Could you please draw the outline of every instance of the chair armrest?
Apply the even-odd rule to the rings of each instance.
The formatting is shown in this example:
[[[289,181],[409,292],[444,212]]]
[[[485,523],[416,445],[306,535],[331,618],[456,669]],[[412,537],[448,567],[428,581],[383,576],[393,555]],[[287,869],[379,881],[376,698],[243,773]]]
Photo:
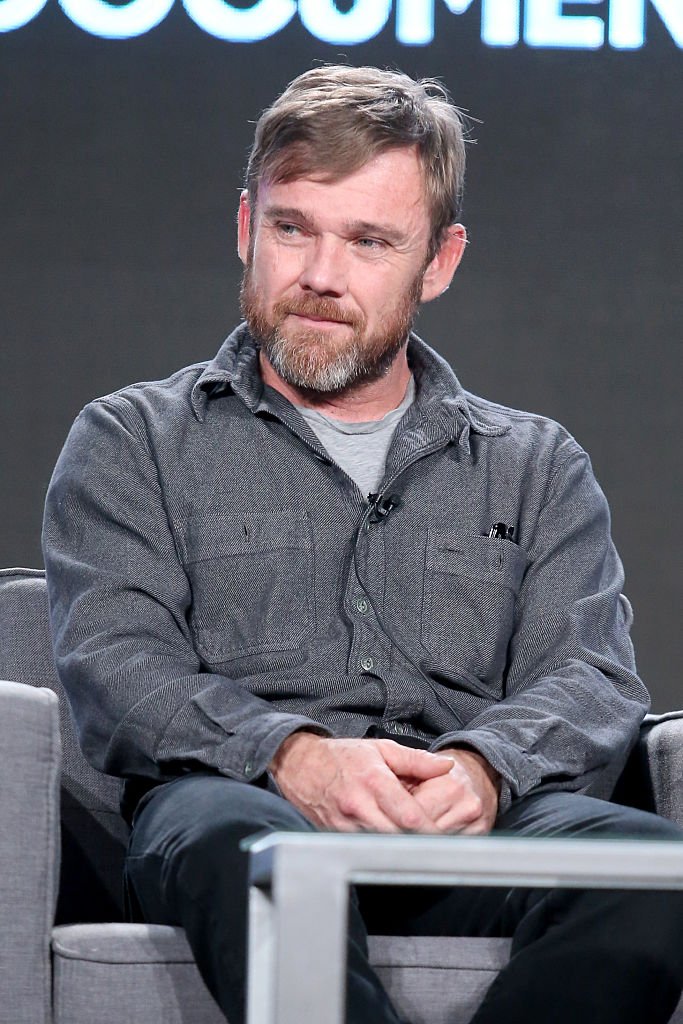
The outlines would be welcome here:
[[[613,801],[657,813],[683,826],[683,710],[660,715],[648,715],[641,726],[639,738],[617,783],[613,797]]]
[[[50,938],[55,908],[59,860],[59,803],[60,741],[57,698],[51,690],[0,680],[0,866],[0,1020],[0,1024],[47,1024],[51,1018],[50,975]]]
[[[642,763],[645,768],[655,811],[683,826],[683,710],[656,716],[648,716],[643,724],[638,745],[641,750]]]

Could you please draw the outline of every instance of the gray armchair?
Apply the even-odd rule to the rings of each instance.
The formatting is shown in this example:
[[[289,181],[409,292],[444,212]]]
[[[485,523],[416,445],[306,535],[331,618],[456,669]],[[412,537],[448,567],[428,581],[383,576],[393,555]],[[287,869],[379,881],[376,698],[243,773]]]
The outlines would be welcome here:
[[[203,986],[181,928],[124,923],[122,868],[128,829],[119,813],[120,781],[93,771],[80,754],[68,705],[55,674],[49,637],[44,573],[32,569],[0,569],[0,680],[0,711],[0,741],[3,757],[0,794],[0,912],[0,1024],[49,1024],[224,1024],[224,1019]],[[371,956],[400,1009],[417,1024],[466,1024],[509,950],[508,940],[373,937]],[[683,824],[683,712],[647,719],[636,750],[617,785],[615,799],[664,814]],[[683,1024],[683,1003],[673,1020]]]

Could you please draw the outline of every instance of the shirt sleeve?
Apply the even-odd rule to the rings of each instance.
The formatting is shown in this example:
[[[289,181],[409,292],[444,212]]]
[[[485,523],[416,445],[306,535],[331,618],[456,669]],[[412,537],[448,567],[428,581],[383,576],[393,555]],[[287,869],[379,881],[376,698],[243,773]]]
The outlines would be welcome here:
[[[266,701],[252,694],[244,682],[204,671],[191,641],[187,618],[192,600],[189,583],[177,552],[157,472],[141,419],[127,401],[115,397],[87,405],[75,422],[58,461],[48,490],[43,532],[43,545],[57,670],[71,704],[84,754],[98,770],[126,777],[168,778],[200,765],[247,782],[262,775],[283,739],[301,727],[325,734],[329,731],[305,716],[277,711]]]
[[[610,535],[610,516],[606,499],[595,479],[587,455],[577,446],[555,472],[528,551],[529,563],[517,601],[514,632],[511,638],[503,699],[476,715],[463,729],[440,736],[432,749],[463,745],[479,751],[502,776],[501,810],[513,799],[538,790],[563,789],[609,795],[600,791],[599,780],[623,764],[637,737],[639,725],[649,706],[648,692],[636,672],[629,630],[632,619],[631,607],[622,593],[623,569]]]

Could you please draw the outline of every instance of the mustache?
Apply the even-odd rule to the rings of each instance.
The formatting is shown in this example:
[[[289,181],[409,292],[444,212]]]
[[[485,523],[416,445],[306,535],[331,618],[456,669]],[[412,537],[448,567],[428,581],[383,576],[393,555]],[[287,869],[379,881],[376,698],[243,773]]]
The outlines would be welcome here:
[[[359,314],[349,311],[344,311],[335,300],[322,296],[302,296],[280,301],[273,306],[273,314],[276,320],[280,320],[289,314],[314,317],[340,323],[344,323],[354,327],[362,327],[365,321]]]

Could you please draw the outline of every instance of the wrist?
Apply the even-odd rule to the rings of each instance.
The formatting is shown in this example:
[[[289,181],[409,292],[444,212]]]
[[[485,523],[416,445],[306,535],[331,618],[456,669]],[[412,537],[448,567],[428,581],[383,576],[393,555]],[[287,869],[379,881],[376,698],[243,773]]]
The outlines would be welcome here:
[[[312,745],[320,742],[326,738],[317,733],[302,729],[289,735],[279,746],[268,767],[268,772],[276,782],[279,774],[301,758],[305,758],[310,750]]]
[[[477,751],[471,748],[465,748],[456,747],[435,751],[435,753],[446,754],[453,757],[466,768],[470,767],[474,770],[479,770],[484,774],[493,787],[498,797],[500,794],[502,782],[502,777],[498,771],[488,762],[484,756]]]

